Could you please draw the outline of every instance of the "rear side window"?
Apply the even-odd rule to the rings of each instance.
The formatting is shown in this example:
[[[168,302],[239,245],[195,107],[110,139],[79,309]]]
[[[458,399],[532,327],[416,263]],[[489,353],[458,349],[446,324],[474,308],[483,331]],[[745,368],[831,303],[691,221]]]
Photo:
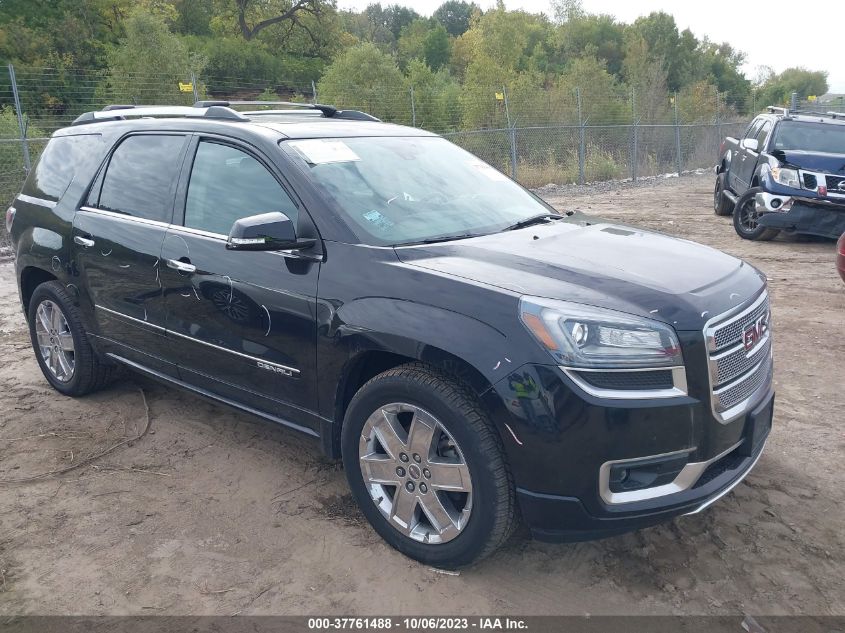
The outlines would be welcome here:
[[[186,137],[179,135],[139,135],[126,138],[114,151],[108,164],[97,204],[98,208],[140,218],[165,222],[170,222],[172,214],[175,184],[177,178]]]
[[[72,182],[79,169],[90,158],[99,155],[101,136],[97,134],[60,136],[51,139],[44,150],[36,166],[24,185],[22,193],[33,197],[58,202]]]
[[[756,138],[758,141],[758,148],[761,152],[765,146],[768,136],[771,131],[772,127],[771,121],[766,121],[762,127],[757,133]]]

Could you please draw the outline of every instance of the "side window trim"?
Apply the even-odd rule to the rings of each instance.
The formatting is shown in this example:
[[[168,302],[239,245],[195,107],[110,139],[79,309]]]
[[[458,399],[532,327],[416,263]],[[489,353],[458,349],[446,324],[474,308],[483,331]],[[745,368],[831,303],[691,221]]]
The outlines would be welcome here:
[[[185,219],[188,191],[195,161],[201,143],[206,142],[227,146],[244,153],[251,157],[264,167],[286,194],[297,209],[297,226],[302,220],[304,208],[300,200],[286,181],[278,175],[278,171],[260,150],[251,145],[234,138],[210,134],[202,134],[196,133],[188,144],[187,151],[179,178],[179,183],[176,190],[176,201],[172,226],[176,228],[208,237],[220,239],[226,239],[229,235],[186,226]]]
[[[162,222],[154,220],[149,221],[170,225],[174,223],[178,186],[181,180],[181,171],[184,167],[187,151],[191,144],[191,139],[194,135],[189,133],[164,130],[146,130],[142,131],[131,131],[118,138],[112,145],[98,169],[86,195],[82,197],[83,207],[132,219],[148,220],[145,218],[141,218],[100,207],[100,200],[105,179],[115,151],[127,140],[132,137],[143,136],[179,136],[185,139],[179,156],[176,161],[180,166],[180,174],[171,182],[170,195],[171,200],[170,217]],[[96,200],[92,200],[92,194],[96,193]]]
[[[755,138],[759,130],[762,126],[764,119],[758,119],[753,121],[743,138],[748,139]]]

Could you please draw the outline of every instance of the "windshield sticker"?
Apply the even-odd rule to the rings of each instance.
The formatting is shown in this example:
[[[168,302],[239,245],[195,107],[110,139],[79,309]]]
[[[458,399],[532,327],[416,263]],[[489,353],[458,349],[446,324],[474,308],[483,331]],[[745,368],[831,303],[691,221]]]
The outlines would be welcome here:
[[[308,163],[315,165],[344,162],[350,162],[362,160],[348,145],[341,141],[335,140],[313,139],[312,140],[294,141],[290,143],[303,157]]]
[[[376,210],[372,210],[363,214],[363,218],[375,225],[384,232],[394,226],[394,223],[378,211]]]
[[[491,180],[496,181],[507,181],[509,178],[491,166],[479,161],[469,161],[467,166],[474,168]]]

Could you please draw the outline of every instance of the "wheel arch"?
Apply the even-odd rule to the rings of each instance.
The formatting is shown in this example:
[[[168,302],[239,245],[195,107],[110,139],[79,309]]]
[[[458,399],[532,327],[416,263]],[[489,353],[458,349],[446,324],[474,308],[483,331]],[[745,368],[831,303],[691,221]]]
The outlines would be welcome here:
[[[19,277],[19,291],[24,313],[28,320],[29,310],[29,306],[33,293],[38,286],[49,281],[54,281],[58,279],[55,274],[40,267],[34,265],[30,265],[21,269]]]
[[[439,372],[469,388],[485,406],[480,396],[493,387],[488,379],[470,363],[454,354],[435,346],[417,344],[417,354],[402,353],[382,348],[364,349],[349,359],[342,371],[336,389],[332,423],[324,429],[322,440],[324,450],[330,458],[340,458],[340,436],[344,418],[349,404],[357,391],[372,378],[385,371],[411,362],[423,362]]]

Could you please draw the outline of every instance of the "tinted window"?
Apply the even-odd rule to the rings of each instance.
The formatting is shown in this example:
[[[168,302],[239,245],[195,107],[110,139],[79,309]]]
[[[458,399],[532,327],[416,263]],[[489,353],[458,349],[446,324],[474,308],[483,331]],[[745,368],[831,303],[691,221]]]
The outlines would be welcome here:
[[[123,141],[112,154],[103,182],[98,204],[99,208],[147,219],[169,222],[172,214],[174,186],[180,163],[181,151],[185,142],[185,136],[140,135],[130,137]]]
[[[756,138],[758,141],[758,147],[759,151],[763,151],[767,139],[772,127],[771,121],[766,121],[762,127],[757,134]]]
[[[80,167],[90,159],[99,155],[101,140],[101,135],[76,135],[54,137],[46,146],[35,168],[23,187],[22,193],[35,197],[54,201],[58,201],[66,191]]]
[[[744,138],[755,138],[761,127],[763,123],[763,119],[754,121],[751,125],[747,130]]]
[[[198,147],[192,170],[187,197],[185,213],[185,226],[221,234],[228,234],[234,222],[241,218],[273,211],[284,212],[293,222],[297,221],[297,209],[293,202],[271,173],[257,160],[248,154],[233,147],[211,142],[201,142]]]

